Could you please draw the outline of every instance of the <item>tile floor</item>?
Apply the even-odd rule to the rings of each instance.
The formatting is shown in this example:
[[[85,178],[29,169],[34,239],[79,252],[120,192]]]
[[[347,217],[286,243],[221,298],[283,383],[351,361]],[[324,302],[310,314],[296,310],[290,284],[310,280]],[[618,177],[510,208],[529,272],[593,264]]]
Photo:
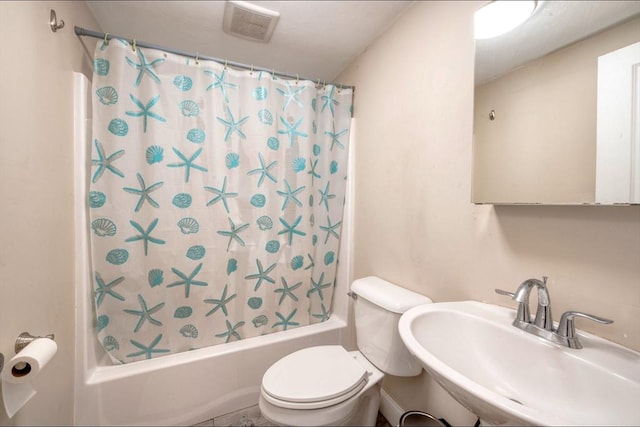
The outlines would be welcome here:
[[[383,415],[379,412],[378,415],[376,422],[376,427],[392,427],[391,425]]]
[[[257,405],[246,408],[227,414],[199,423],[192,427],[217,427],[221,426],[230,427],[262,427],[273,426],[261,414],[258,406]],[[375,427],[392,427],[383,416],[379,412]]]

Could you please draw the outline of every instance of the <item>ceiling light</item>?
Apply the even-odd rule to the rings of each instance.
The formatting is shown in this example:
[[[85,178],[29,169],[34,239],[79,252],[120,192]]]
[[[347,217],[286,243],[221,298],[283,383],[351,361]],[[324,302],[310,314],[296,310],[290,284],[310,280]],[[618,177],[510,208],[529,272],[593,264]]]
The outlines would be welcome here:
[[[535,9],[538,2],[534,0],[495,0],[475,12],[474,23],[475,21],[475,39],[485,39],[492,38],[505,33],[513,29],[528,19]]]

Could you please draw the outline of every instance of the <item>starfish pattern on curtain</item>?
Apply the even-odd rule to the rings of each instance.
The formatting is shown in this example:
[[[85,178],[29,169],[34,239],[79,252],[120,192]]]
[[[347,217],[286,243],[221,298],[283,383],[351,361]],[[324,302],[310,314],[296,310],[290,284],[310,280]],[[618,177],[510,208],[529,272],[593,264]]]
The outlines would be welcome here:
[[[93,125],[89,203],[94,304],[98,338],[115,363],[127,363],[291,329],[330,319],[346,188],[348,147],[353,92],[330,85],[318,89],[313,82],[281,79],[267,73],[239,70],[211,61],[198,61],[152,49],[133,48],[125,40],[96,44],[93,83]]]

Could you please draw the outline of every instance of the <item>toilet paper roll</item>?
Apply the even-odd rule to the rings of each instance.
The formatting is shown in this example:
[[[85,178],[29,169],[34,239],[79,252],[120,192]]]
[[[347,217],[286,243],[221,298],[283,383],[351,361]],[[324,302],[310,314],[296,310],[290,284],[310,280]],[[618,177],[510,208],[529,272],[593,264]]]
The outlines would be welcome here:
[[[32,398],[36,393],[31,383],[33,379],[37,377],[41,371],[53,357],[57,350],[57,344],[53,340],[46,338],[37,338],[7,362],[1,376],[2,386],[3,401],[7,414],[10,418]]]
[[[55,341],[47,338],[37,338],[30,343],[11,359],[7,363],[2,373],[2,380],[10,383],[17,384],[28,382],[35,378],[46,365],[53,357],[57,350],[57,345]]]

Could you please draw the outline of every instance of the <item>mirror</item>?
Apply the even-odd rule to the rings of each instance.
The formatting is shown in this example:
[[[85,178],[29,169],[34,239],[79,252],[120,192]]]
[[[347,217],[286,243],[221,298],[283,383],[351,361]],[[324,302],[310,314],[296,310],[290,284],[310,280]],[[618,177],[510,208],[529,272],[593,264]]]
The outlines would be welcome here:
[[[628,101],[610,95],[608,106],[598,106],[598,102],[614,91],[609,86],[620,77],[609,78],[609,82],[599,83],[598,58],[640,41],[640,1],[545,1],[540,3],[530,18],[519,27],[501,36],[476,42],[472,203],[500,204],[640,204],[640,148],[629,142],[622,148],[609,140],[607,145],[596,140],[607,138],[597,134],[629,134],[628,140],[640,144],[640,67],[629,68],[629,85],[621,90]],[[628,105],[628,124],[618,123],[623,115],[615,103]],[[631,52],[632,58],[640,54],[640,44]],[[608,153],[608,146],[617,146],[615,154]],[[626,125],[629,131],[617,131]],[[634,132],[631,124],[634,119],[636,123]],[[623,164],[613,163],[618,158]]]

